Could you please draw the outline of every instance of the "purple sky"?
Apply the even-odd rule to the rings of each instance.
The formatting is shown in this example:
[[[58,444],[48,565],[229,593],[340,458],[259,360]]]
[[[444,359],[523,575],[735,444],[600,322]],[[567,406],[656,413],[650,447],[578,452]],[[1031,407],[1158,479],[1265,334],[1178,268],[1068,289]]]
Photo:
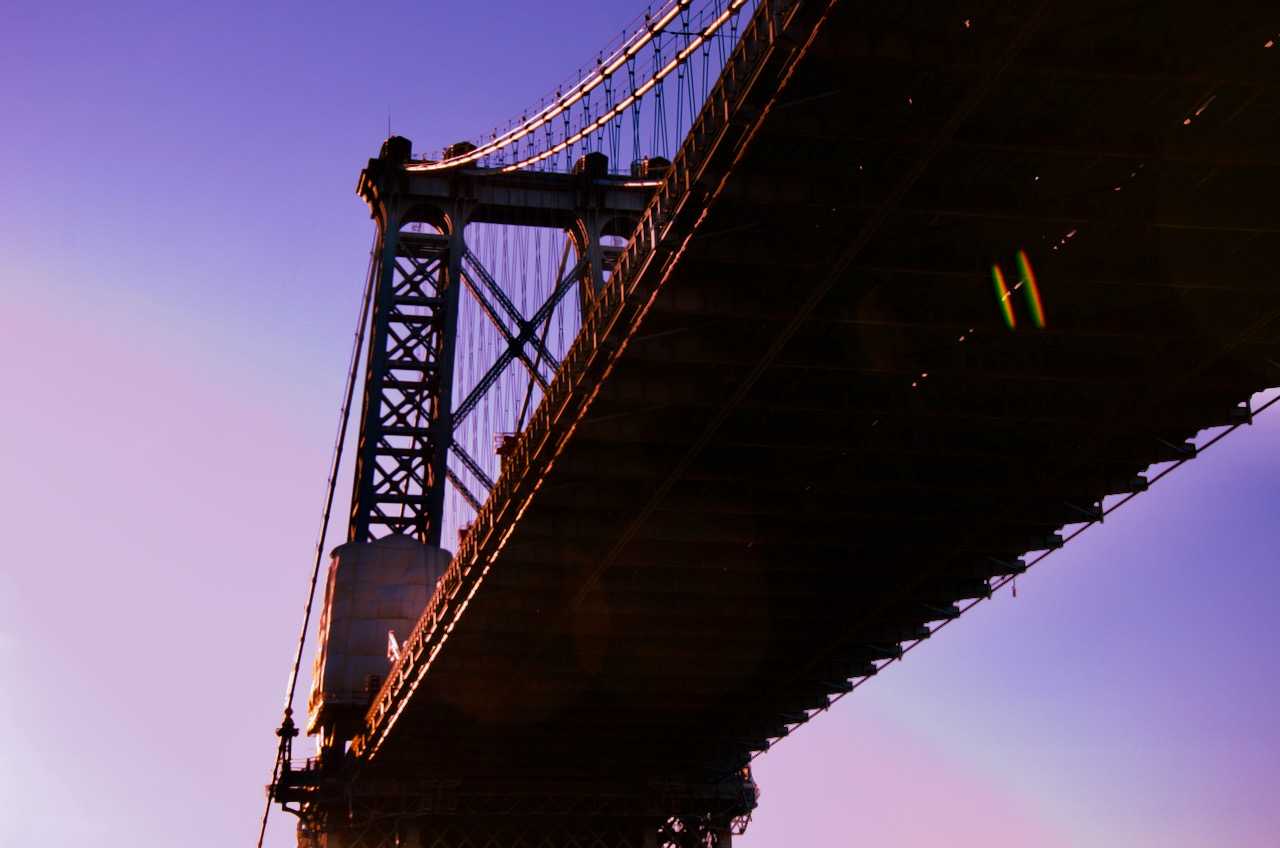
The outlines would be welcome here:
[[[0,579],[0,845],[246,846],[253,839],[302,603],[345,362],[372,226],[352,190],[362,161],[377,151],[388,121],[422,148],[437,147],[504,121],[576,69],[640,10],[634,2],[566,0],[551,7],[516,2],[380,5],[378,13],[250,4],[11,5],[0,13],[1,159],[6,185],[0,211],[0,373],[8,400],[0,417],[0,506],[7,549]],[[1130,846],[1273,845],[1280,830],[1280,695],[1276,541],[1280,518],[1280,411],[1234,435],[1020,579],[1016,601],[1004,591],[758,762],[764,802],[743,846],[794,844]],[[291,821],[277,814],[268,845],[290,845]]]

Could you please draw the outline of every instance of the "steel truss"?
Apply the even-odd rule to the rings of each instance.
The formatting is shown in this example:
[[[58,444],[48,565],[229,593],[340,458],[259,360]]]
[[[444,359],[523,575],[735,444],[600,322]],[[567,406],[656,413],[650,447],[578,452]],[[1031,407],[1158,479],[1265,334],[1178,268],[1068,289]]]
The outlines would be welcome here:
[[[369,540],[391,534],[411,535],[429,544],[439,544],[439,504],[447,443],[441,436],[448,433],[447,397],[452,368],[453,339],[450,329],[456,325],[457,289],[450,261],[450,240],[439,236],[403,233],[383,228],[372,319],[373,330],[366,367],[365,388],[349,528],[349,540]]]
[[[460,171],[448,176],[410,174],[402,169],[412,152],[407,139],[391,138],[362,174],[357,193],[367,202],[380,229],[374,262],[375,286],[348,535],[348,541],[369,541],[391,534],[408,535],[430,545],[440,545],[446,479],[477,513],[496,482],[454,436],[511,364],[518,361],[541,390],[545,390],[560,364],[540,334],[565,296],[577,285],[583,303],[589,303],[601,286],[617,251],[601,244],[603,236],[627,234],[644,207],[653,186],[606,175],[599,165],[581,173],[502,174],[486,170]],[[469,222],[563,228],[575,247],[578,259],[566,269],[544,302],[529,316],[523,315],[491,271],[467,247],[464,230]],[[475,299],[506,345],[463,398],[454,403],[453,380],[460,296],[464,290]],[[410,232],[406,227],[425,223],[437,233]]]
[[[328,781],[302,788],[308,776],[296,773],[292,785],[277,787],[280,797],[308,797],[299,807],[299,845],[310,848],[543,848],[729,848],[733,836],[744,832],[759,793],[747,770],[734,778],[714,785],[652,782],[644,787],[584,787],[578,784],[491,787],[455,780],[363,781],[342,785]]]

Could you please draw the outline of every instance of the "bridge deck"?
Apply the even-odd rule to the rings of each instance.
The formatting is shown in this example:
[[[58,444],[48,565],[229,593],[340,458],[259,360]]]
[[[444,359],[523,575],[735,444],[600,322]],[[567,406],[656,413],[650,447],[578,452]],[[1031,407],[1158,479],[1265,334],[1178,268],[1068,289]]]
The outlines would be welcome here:
[[[1256,3],[1210,16],[1176,3],[834,3],[803,2],[782,4],[782,25],[771,32],[765,6],[692,138],[466,546],[374,708],[357,749],[376,770],[447,774],[713,774],[733,766],[941,615],[1027,551],[1049,546],[1058,527],[1095,516],[1104,495],[1130,490],[1149,463],[1184,457],[1198,429],[1242,420],[1250,393],[1280,382],[1280,293],[1275,268],[1280,220],[1280,51],[1263,48],[1271,22]],[[998,262],[1013,287],[1019,248],[1030,256],[1043,296],[1046,326],[1036,327],[1021,291],[1015,292],[1016,330],[1006,329],[993,296],[991,266]]]

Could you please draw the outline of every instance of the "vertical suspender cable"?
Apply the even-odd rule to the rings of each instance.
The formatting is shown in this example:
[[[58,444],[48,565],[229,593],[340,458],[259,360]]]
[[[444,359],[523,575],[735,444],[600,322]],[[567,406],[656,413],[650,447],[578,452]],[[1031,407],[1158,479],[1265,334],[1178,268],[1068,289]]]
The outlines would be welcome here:
[[[277,732],[280,739],[270,787],[275,786],[288,762],[292,740],[298,732],[292,718],[292,707],[312,611],[320,567],[323,560],[324,548],[349,421],[360,355],[363,347],[374,288],[378,275],[378,248],[379,238],[375,235],[357,326],[354,337],[343,399],[339,414],[339,426],[332,455],[309,589],[301,631],[294,660],[289,677],[282,723]],[[273,797],[269,789],[256,846],[262,848]]]
[[[664,63],[662,39],[664,32],[658,31],[650,43],[652,48],[654,74],[657,81],[653,89],[653,110],[652,137],[650,155],[667,157],[667,152],[666,114],[663,93],[666,81],[657,76]]]
[[[636,102],[627,108],[631,111],[632,127],[632,144],[631,157],[633,161],[641,158],[641,130],[640,126],[641,116],[640,103]],[[628,57],[626,65],[629,85],[632,95],[637,91],[636,74],[636,64],[634,55]]]

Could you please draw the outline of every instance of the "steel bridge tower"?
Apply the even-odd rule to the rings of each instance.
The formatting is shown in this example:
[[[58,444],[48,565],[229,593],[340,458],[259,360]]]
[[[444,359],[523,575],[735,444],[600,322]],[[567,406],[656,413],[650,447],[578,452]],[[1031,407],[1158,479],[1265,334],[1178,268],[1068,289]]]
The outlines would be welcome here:
[[[559,365],[539,333],[563,297],[575,288],[584,312],[606,280],[619,249],[606,243],[631,232],[657,184],[647,171],[634,176],[611,176],[603,153],[587,153],[569,173],[467,168],[447,170],[415,168],[410,140],[392,136],[361,173],[357,189],[378,227],[364,318],[368,341],[347,540],[331,553],[305,731],[319,737],[319,755],[302,765],[286,763],[272,793],[299,821],[299,844],[316,848],[403,846],[573,846],[611,848],[658,846],[725,846],[755,803],[756,791],[745,771],[707,786],[617,774],[602,781],[592,768],[576,774],[574,764],[548,763],[543,773],[470,773],[453,765],[441,772],[428,750],[417,753],[408,766],[382,767],[362,761],[349,749],[373,700],[452,558],[442,539],[446,487],[451,485],[476,509],[482,499],[450,465],[451,457],[486,489],[494,482],[454,435],[506,368],[517,362],[543,390]],[[467,226],[480,223],[562,230],[568,239],[555,287],[533,314],[524,315],[491,272],[468,247]],[[465,289],[501,332],[506,347],[463,396],[455,384],[460,297]]]

